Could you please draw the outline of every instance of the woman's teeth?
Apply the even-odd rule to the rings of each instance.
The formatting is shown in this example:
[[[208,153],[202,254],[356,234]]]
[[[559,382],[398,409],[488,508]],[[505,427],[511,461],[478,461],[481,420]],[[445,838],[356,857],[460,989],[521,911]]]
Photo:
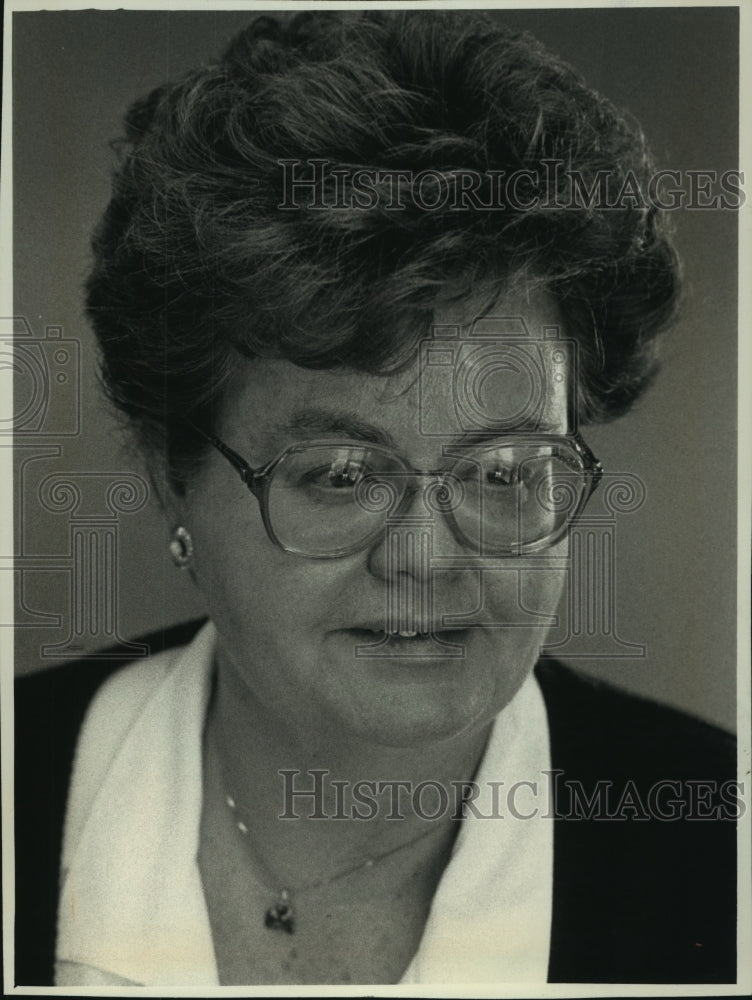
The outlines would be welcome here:
[[[386,635],[392,638],[415,639],[413,638],[426,639],[431,636],[431,630],[421,630],[405,628],[400,629],[396,628],[392,628],[387,630],[379,630],[370,628],[366,630],[377,636],[382,636]]]

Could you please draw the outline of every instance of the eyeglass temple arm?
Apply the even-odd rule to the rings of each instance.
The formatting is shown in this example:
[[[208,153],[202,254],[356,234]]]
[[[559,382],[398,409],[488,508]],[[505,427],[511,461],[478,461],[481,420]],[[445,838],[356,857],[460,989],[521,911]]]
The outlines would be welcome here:
[[[602,479],[604,472],[603,466],[600,460],[594,458],[589,468],[591,480],[590,495],[597,489]]]
[[[601,480],[604,473],[604,468],[602,463],[593,453],[579,433],[576,432],[569,436],[586,461],[586,466],[591,478],[590,496],[596,490]]]
[[[258,487],[257,481],[260,475],[259,471],[252,468],[240,455],[214,435],[206,432],[191,422],[191,427],[226,458],[238,472],[242,482],[255,494]]]

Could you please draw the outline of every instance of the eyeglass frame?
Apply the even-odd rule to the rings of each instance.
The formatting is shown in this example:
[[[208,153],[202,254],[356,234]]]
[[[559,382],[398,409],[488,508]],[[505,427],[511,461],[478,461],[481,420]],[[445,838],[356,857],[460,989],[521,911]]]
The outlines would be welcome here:
[[[238,473],[241,480],[258,503],[264,527],[270,541],[283,551],[305,558],[318,559],[342,558],[367,548],[378,535],[379,528],[359,541],[330,553],[313,555],[283,543],[275,533],[269,514],[269,488],[275,470],[285,457],[297,450],[304,450],[310,446],[352,447],[357,443],[351,440],[320,439],[298,442],[288,446],[265,465],[254,469],[240,454],[216,436],[191,423],[191,427],[229,461]],[[551,548],[570,530],[596,489],[603,475],[603,465],[578,432],[567,435],[544,434],[532,435],[500,435],[494,442],[507,440],[521,445],[533,441],[540,444],[564,442],[571,447],[583,461],[586,486],[573,513],[565,520],[561,531],[547,538],[520,546],[521,551],[504,553],[500,558],[514,558]],[[393,450],[373,442],[357,442],[361,447],[386,453],[397,459],[413,477],[446,477],[451,468],[433,471],[413,469]],[[455,536],[464,545],[465,536],[449,511],[445,515]],[[394,516],[415,493],[415,489],[406,488],[398,503]]]

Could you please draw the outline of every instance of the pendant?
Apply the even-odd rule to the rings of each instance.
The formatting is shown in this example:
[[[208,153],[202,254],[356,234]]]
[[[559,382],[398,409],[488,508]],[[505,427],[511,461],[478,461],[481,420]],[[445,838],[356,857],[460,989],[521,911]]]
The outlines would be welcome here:
[[[290,934],[294,933],[294,914],[287,889],[283,889],[280,894],[278,901],[267,909],[265,915],[265,925],[267,928],[284,930]]]

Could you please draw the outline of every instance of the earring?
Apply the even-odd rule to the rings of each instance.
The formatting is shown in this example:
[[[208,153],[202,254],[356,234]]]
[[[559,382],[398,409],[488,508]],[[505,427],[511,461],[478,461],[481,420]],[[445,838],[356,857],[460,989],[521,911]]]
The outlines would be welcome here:
[[[187,529],[182,526],[178,526],[173,531],[171,540],[169,544],[169,551],[174,564],[181,569],[184,570],[188,568],[192,560],[193,554],[193,544],[191,536]]]

